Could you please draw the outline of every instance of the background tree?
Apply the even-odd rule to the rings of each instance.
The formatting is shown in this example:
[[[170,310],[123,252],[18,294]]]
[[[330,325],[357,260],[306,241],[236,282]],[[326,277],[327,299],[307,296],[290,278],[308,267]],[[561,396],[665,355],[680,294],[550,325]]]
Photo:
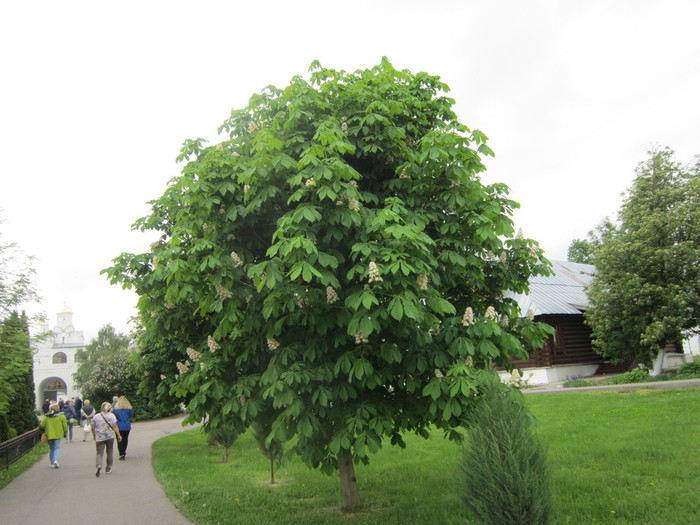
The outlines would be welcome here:
[[[39,318],[30,319],[23,313],[19,314],[24,305],[38,299],[33,282],[35,272],[33,268],[33,258],[25,256],[15,243],[5,243],[0,241],[0,441],[4,440],[36,427],[36,419],[34,415],[35,399],[33,377],[33,356],[29,342],[29,324]]]
[[[567,260],[573,262],[595,265],[597,253],[609,235],[614,234],[616,228],[614,224],[607,216],[596,228],[588,232],[586,239],[574,239],[569,246],[567,254]]]
[[[124,353],[128,351],[130,342],[130,338],[122,333],[118,333],[110,323],[99,329],[97,336],[83,349],[76,351],[76,360],[80,362],[78,368],[73,377],[76,387],[81,388],[89,380],[93,369],[99,360],[105,357]]]
[[[429,428],[442,428],[450,439],[460,440],[475,390],[477,369],[510,363],[510,357],[522,357],[543,344],[548,328],[519,317],[518,306],[504,295],[505,290],[526,291],[530,276],[550,271],[535,241],[515,235],[510,213],[517,204],[508,198],[505,184],[482,185],[478,175],[485,168],[480,157],[492,154],[484,134],[459,123],[439,77],[396,70],[385,58],[379,66],[350,73],[313,66],[310,82],[296,76],[283,91],[272,86],[252,97],[247,108],[234,111],[219,129],[229,138],[208,148],[202,138],[185,142],[180,159],[189,162],[136,227],[160,233],[149,254],[122,254],[107,271],[112,281],[136,289],[143,333],[139,343],[143,357],[152,356],[149,381],[158,381],[188,401],[189,419],[215,425],[235,414],[248,427],[268,402],[279,411],[267,439],[283,441],[296,436],[295,450],[308,464],[329,473],[339,470],[345,509],[360,505],[353,462],[366,462],[385,440],[404,447],[403,434],[411,431],[427,437]]]
[[[649,158],[638,165],[635,179],[625,198],[619,213],[620,228],[606,239],[596,257],[597,273],[589,293],[590,307],[585,316],[592,329],[597,350],[612,362],[638,362],[650,366],[655,356],[663,357],[663,349],[668,341],[681,342],[685,335],[699,326],[700,308],[700,163],[684,166],[675,161],[673,150],[650,150]]]
[[[0,442],[38,427],[35,412],[35,396],[33,374],[33,355],[30,345],[28,319],[24,314],[20,315],[14,312],[0,323],[0,421]]]

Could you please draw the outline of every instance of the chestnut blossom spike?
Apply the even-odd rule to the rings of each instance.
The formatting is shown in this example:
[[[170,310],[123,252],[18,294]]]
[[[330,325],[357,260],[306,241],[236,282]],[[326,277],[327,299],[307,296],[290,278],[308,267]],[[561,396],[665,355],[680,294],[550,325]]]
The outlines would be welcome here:
[[[348,126],[347,122],[343,121],[340,126],[341,131],[346,135],[347,135],[348,131]]]
[[[178,361],[177,363],[176,361],[176,366],[178,370],[179,374],[183,374],[187,372],[189,370],[188,366],[184,363]]]
[[[419,289],[424,291],[428,289],[428,278],[426,274],[424,273],[420,273],[417,279],[417,282]]]
[[[199,352],[192,348],[188,347],[186,350],[186,352],[189,358],[194,362],[200,361],[201,355]]]
[[[224,147],[223,144],[219,143],[218,142],[215,147],[216,150],[222,152],[224,151]]]
[[[529,309],[527,313],[527,316],[528,320],[533,321],[535,316],[535,313],[533,309]]]
[[[370,283],[375,282],[379,282],[383,281],[383,279],[380,274],[377,266],[375,262],[370,262],[369,265],[369,278],[368,282]]]
[[[496,319],[496,312],[493,306],[489,306],[486,311],[485,313],[485,317],[488,319]]]
[[[355,342],[356,344],[369,343],[368,339],[365,335],[360,332],[359,332],[355,334]]]
[[[243,266],[243,261],[235,251],[232,251],[230,255],[231,259],[234,261],[234,265],[235,267],[239,267]]]
[[[332,286],[327,286],[326,290],[327,298],[327,302],[328,304],[332,304],[339,300],[339,298],[336,291],[335,290]]]
[[[436,378],[440,378],[444,377],[444,375],[441,371],[441,370],[436,368],[434,371],[434,375]]]
[[[208,347],[211,352],[215,352],[221,348],[219,344],[216,342],[212,336],[208,336],[207,341]]]
[[[251,133],[253,133],[259,129],[259,126],[254,121],[250,121],[248,124],[248,131]]]
[[[312,177],[305,181],[305,186],[307,187],[311,187],[316,186],[316,182],[314,178]]]
[[[215,288],[217,296],[221,299],[224,300],[232,298],[233,296],[232,292],[225,288],[219,285],[216,285]]]
[[[266,340],[268,348],[273,351],[277,349],[280,345],[280,344],[276,339],[272,338],[267,338]]]
[[[465,326],[469,326],[474,324],[474,316],[473,311],[471,307],[467,307],[465,310],[462,321],[462,325]]]
[[[517,239],[523,239],[524,237],[523,231],[520,227],[517,233]]]
[[[234,157],[240,157],[240,154],[239,153],[234,151],[234,152],[231,153],[231,156]]]
[[[504,315],[501,320],[501,325],[506,328],[509,326],[509,319],[508,315]]]
[[[348,208],[352,211],[358,212],[360,209],[359,201],[355,198],[351,198],[348,203]]]

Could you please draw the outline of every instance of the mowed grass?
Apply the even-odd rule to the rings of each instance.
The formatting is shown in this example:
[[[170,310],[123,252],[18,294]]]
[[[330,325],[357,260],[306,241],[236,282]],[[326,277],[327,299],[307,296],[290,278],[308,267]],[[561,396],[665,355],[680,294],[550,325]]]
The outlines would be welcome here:
[[[627,523],[632,524],[700,524],[700,387],[672,390],[630,390],[527,395],[524,401],[538,420],[537,432],[548,448],[555,524]],[[154,468],[169,497],[187,518],[198,524],[438,524],[470,523],[456,494],[455,472],[461,449],[436,430],[429,440],[407,435],[407,449],[387,445],[365,465],[355,466],[365,510],[348,516],[339,511],[341,500],[338,479],[307,468],[296,457],[289,457],[277,472],[278,485],[270,486],[268,464],[249,433],[240,437],[227,464],[222,463],[223,450],[208,446],[203,433],[195,429],[171,436],[154,443]]]
[[[2,489],[18,476],[39,461],[48,454],[48,444],[40,442],[30,451],[25,454],[7,468],[0,468],[0,489]]]

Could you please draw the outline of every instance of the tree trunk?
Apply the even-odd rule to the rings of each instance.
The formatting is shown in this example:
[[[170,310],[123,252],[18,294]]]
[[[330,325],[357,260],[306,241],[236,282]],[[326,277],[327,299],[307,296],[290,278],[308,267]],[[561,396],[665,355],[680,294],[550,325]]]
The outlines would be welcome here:
[[[270,470],[271,478],[270,482],[271,484],[275,484],[276,483],[275,478],[275,470],[274,463],[275,457],[271,453],[270,458]]]
[[[665,348],[661,348],[658,352],[657,357],[655,360],[653,369],[650,374],[653,378],[661,375],[663,369],[663,365],[665,353]]]
[[[342,510],[345,512],[356,510],[361,507],[361,502],[357,485],[353,463],[351,454],[347,453],[338,455],[338,461],[341,489],[343,500]]]

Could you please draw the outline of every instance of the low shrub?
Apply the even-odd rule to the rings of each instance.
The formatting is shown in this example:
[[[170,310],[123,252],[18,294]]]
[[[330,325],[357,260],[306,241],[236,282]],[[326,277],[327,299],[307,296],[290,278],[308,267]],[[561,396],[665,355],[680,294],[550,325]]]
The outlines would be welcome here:
[[[576,375],[574,376],[567,376],[566,379],[567,379],[563,384],[564,387],[583,387],[590,386],[588,382],[584,379],[582,375]]]
[[[613,378],[611,383],[616,384],[641,383],[650,381],[650,376],[648,371],[638,368],[636,368]]]
[[[549,523],[551,502],[545,449],[532,432],[532,418],[521,403],[522,395],[510,388],[502,385],[496,376],[486,381],[470,421],[467,442],[459,467],[458,486],[458,495],[469,512],[480,524],[503,525],[540,525]]]
[[[676,373],[676,378],[682,379],[686,379],[691,378],[700,377],[700,362],[694,361],[695,362],[686,363],[679,368]]]

